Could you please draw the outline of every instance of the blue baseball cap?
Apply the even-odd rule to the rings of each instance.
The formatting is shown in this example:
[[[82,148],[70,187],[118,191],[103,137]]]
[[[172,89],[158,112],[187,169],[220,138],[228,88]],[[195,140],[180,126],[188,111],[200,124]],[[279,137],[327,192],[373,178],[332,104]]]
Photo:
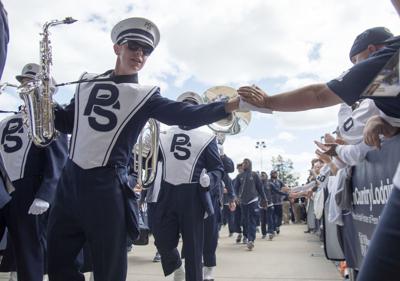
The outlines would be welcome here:
[[[349,55],[350,59],[354,56],[367,49],[368,45],[373,45],[388,44],[387,40],[393,37],[394,36],[388,28],[384,27],[375,27],[366,30],[357,36],[351,48]]]

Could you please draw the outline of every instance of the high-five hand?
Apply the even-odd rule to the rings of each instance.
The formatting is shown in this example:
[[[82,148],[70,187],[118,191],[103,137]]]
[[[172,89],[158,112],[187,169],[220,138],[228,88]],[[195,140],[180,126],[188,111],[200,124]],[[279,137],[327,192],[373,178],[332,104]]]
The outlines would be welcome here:
[[[247,86],[241,87],[238,89],[238,93],[243,101],[247,102],[248,103],[257,107],[264,108],[268,108],[268,95],[262,90],[257,86],[253,85],[254,86]]]

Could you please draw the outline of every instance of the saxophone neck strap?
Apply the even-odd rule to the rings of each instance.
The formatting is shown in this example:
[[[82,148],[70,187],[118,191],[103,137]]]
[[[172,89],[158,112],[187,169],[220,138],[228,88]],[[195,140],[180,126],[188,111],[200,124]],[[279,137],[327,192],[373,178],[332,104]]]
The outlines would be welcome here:
[[[70,85],[75,84],[85,83],[89,82],[93,82],[106,81],[110,79],[109,76],[112,72],[112,70],[109,70],[105,72],[94,77],[90,79],[81,79],[74,81],[57,84],[55,86],[57,87]],[[104,78],[99,78],[104,76],[108,76]]]

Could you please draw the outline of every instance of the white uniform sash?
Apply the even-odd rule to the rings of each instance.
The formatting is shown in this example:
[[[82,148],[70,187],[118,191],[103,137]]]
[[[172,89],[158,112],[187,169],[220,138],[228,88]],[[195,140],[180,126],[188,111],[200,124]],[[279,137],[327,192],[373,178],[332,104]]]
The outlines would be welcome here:
[[[163,171],[163,180],[173,185],[177,185],[191,183],[193,182],[192,178],[197,161],[201,154],[207,146],[215,137],[214,135],[198,130],[200,129],[187,130],[183,130],[176,126],[174,126],[165,133],[160,136],[160,145],[164,160]]]
[[[32,142],[28,134],[28,129],[23,123],[23,117],[22,113],[18,113],[18,114],[8,117],[2,120],[0,124],[1,143],[0,148],[0,152],[3,159],[5,168],[9,177],[11,181],[14,181],[20,179],[24,176],[24,172],[27,158],[29,150],[32,144]]]
[[[112,150],[121,132],[137,111],[141,108],[157,89],[155,86],[144,86],[134,83],[116,83],[108,81],[82,83],[77,88],[75,95],[75,112],[74,127],[70,151],[70,157],[74,163],[84,169],[88,169],[96,167],[105,166],[109,159]],[[82,78],[92,78],[93,74],[83,76]]]

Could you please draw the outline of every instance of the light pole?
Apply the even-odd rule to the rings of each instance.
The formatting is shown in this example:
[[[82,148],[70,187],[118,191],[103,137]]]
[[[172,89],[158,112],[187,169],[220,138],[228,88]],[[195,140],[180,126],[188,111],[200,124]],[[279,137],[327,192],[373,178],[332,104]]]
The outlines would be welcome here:
[[[256,141],[256,143],[255,148],[260,150],[260,172],[261,172],[263,164],[262,161],[263,156],[262,153],[263,149],[266,149],[267,145],[266,147],[266,142],[264,141]]]

